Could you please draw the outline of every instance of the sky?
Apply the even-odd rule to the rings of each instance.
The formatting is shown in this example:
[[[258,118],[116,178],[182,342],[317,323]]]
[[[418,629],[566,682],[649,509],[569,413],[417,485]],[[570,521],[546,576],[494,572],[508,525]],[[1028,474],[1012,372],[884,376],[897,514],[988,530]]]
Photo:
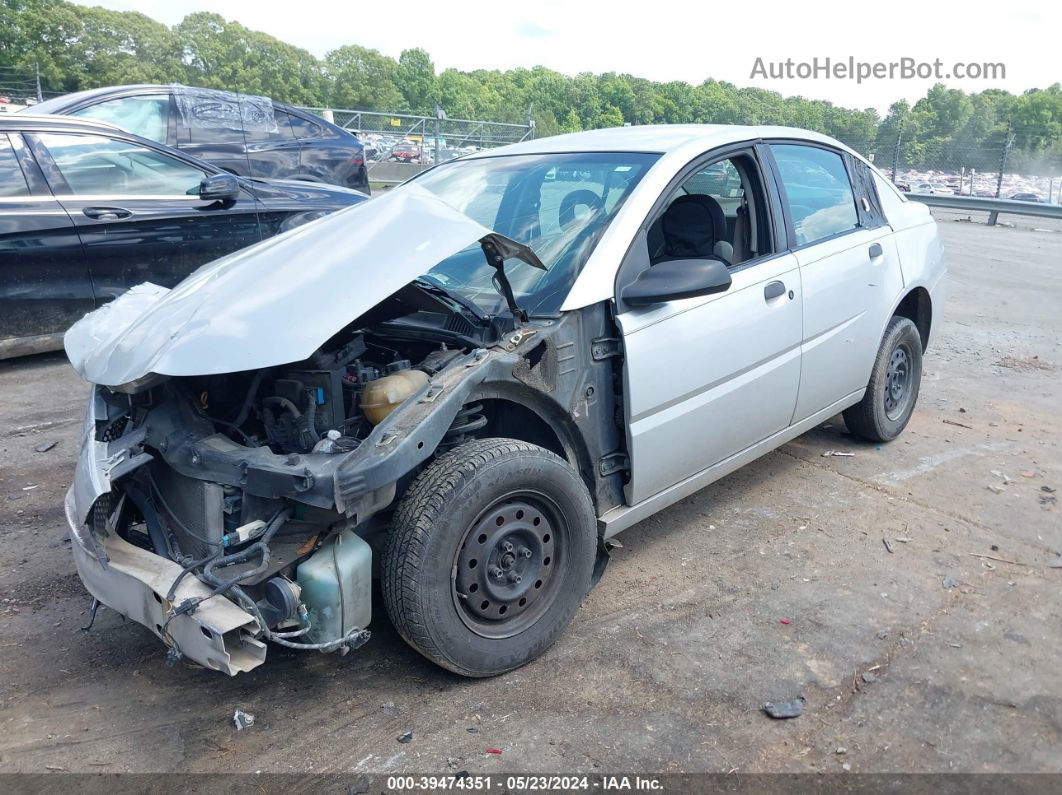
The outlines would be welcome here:
[[[1016,93],[1062,81],[1059,34],[1062,29],[1062,3],[1022,0],[991,4],[895,0],[884,3],[827,0],[818,3],[771,0],[717,3],[682,0],[520,0],[487,0],[473,4],[426,2],[361,3],[348,0],[223,0],[76,0],[118,10],[136,10],[171,26],[195,11],[212,11],[320,55],[345,44],[359,44],[397,58],[403,49],[420,46],[430,53],[438,70],[545,66],[566,74],[615,71],[659,81],[680,80],[696,84],[710,78],[828,101],[850,108],[875,108],[883,114],[896,99],[918,100],[937,79],[785,79],[752,76],[758,57],[765,67],[778,62],[842,61],[897,62],[906,57],[918,62],[942,61],[942,73],[952,73],[954,63],[1002,63],[1005,79],[946,79],[939,81],[970,92],[999,87]]]

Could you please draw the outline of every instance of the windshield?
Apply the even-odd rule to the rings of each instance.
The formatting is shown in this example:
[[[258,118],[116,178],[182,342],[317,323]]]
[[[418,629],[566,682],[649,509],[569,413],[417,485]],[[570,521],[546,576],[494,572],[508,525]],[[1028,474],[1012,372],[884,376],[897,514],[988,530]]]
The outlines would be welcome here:
[[[659,155],[618,152],[499,156],[440,165],[415,180],[414,184],[435,194],[447,204],[494,231],[531,247],[547,270],[543,271],[517,259],[506,260],[505,269],[520,308],[531,314],[549,314],[558,311],[575,278],[592,251],[598,239],[624,201]],[[496,271],[488,265],[478,243],[448,257],[431,269],[424,278],[467,298],[489,315],[505,311],[505,303],[495,283]]]

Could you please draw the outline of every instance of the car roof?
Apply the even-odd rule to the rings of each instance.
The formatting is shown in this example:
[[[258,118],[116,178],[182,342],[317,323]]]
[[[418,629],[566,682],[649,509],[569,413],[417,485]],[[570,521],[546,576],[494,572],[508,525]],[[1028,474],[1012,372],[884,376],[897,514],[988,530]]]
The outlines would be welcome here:
[[[694,124],[676,124],[672,125],[641,125],[599,129],[535,139],[475,153],[467,159],[515,154],[542,154],[546,153],[632,151],[666,154],[698,146],[708,149],[728,144],[764,138],[793,138],[828,144],[851,151],[827,135],[798,128],[775,126]]]

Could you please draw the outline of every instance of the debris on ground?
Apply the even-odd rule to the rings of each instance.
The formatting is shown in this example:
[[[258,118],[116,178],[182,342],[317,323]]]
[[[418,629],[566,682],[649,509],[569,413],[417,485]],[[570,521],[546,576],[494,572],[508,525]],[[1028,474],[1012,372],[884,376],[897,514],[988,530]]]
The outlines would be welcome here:
[[[399,743],[405,744],[411,742],[413,738],[413,733],[411,730],[403,733],[396,738]]]
[[[950,576],[943,578],[942,585],[944,589],[948,590],[958,587],[958,582]]]
[[[455,770],[459,767],[460,761],[459,759],[451,757],[447,757],[447,764],[448,768]]]
[[[779,623],[784,625],[788,625],[790,624],[790,620],[786,618],[779,619]]]
[[[941,421],[944,423],[966,429],[973,429],[973,427],[963,423],[945,418]]]
[[[485,753],[492,755],[502,755],[503,751],[500,749],[491,747],[486,749]]]
[[[763,708],[764,712],[773,719],[785,719],[799,717],[804,712],[805,699],[802,695],[792,700],[784,702],[768,702],[764,703]]]
[[[47,452],[52,449],[58,444],[58,440],[49,440],[41,443],[35,446],[34,450],[40,453]]]
[[[870,684],[876,682],[878,678],[877,674],[870,671],[867,671],[862,673],[861,677],[864,683]]]
[[[835,753],[838,755],[844,755],[847,753],[847,749],[845,747],[841,746],[836,748]]]
[[[1050,494],[1056,493],[1056,488],[1046,485],[1042,485],[1040,488],[1041,491]]]
[[[986,559],[1019,566],[1026,566],[1027,564],[1018,561],[1006,559],[1001,557],[979,553],[969,553],[969,555],[981,559]]]
[[[986,488],[990,491],[996,494],[1002,494],[1004,490],[1002,487],[993,484],[989,484]]]
[[[255,716],[242,710],[237,709],[234,713],[233,718],[233,722],[237,730],[242,730],[253,726],[255,720]]]
[[[883,537],[882,541],[888,553],[892,554],[894,551],[888,539]]]
[[[854,457],[854,452],[829,450],[822,453],[822,457]]]
[[[1057,497],[1053,495],[1045,494],[1041,494],[1039,497],[1039,503],[1042,505],[1052,505],[1057,503]]]

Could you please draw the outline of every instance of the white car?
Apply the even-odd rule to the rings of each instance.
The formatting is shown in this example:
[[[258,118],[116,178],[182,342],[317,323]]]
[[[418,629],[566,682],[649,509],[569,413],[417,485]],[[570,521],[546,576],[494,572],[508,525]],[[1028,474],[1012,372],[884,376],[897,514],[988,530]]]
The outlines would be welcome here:
[[[66,336],[68,357],[93,388],[68,511],[77,570],[93,597],[150,628],[180,657],[232,675],[262,663],[268,644],[343,652],[367,641],[373,571],[379,571],[386,609],[405,641],[441,666],[468,676],[496,675],[527,663],[557,639],[607,562],[607,539],[837,414],[856,436],[881,444],[899,435],[915,410],[925,351],[939,316],[945,270],[937,228],[925,205],[909,201],[865,160],[829,137],[788,127],[648,126],[593,131],[519,143],[445,163],[378,197],[204,266],[172,291],[146,283],[80,321]]]

